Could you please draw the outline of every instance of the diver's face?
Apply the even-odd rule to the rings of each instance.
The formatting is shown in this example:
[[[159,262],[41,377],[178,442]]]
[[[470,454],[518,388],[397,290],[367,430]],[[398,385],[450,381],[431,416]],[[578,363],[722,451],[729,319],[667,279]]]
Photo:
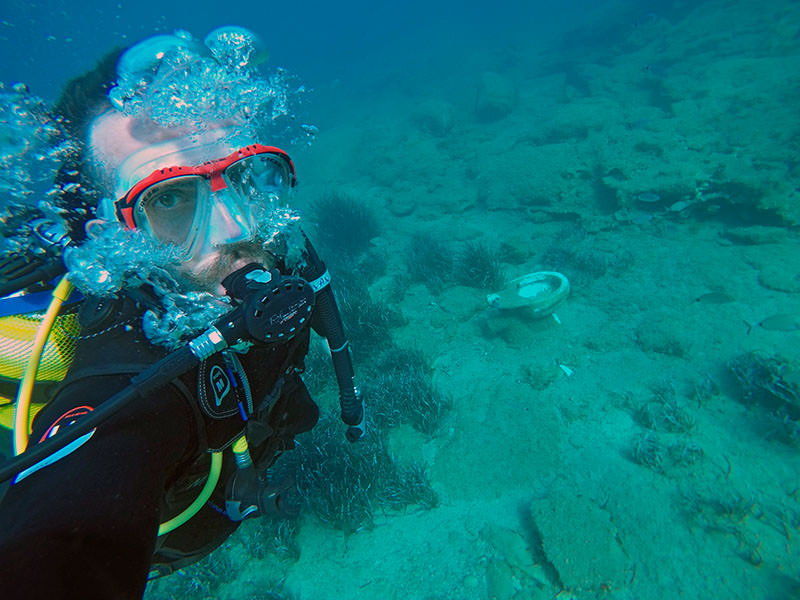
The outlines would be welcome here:
[[[142,193],[141,210],[136,213],[151,226],[142,228],[161,240],[179,247],[184,255],[184,260],[174,268],[174,273],[188,289],[223,295],[222,280],[232,272],[252,262],[271,267],[261,244],[251,233],[246,219],[231,199],[233,191],[223,189],[205,193],[198,187],[193,187],[189,177],[162,182]],[[90,159],[95,172],[113,199],[121,198],[138,183],[159,169],[178,166],[192,166],[224,157],[239,147],[238,140],[229,141],[229,132],[221,128],[194,135],[183,129],[173,128],[167,129],[111,111],[96,118],[90,126],[89,135]]]

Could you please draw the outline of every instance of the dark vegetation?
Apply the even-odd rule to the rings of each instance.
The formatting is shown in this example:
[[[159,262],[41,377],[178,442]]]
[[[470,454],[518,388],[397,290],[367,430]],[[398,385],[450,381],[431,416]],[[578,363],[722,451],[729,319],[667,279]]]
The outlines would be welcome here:
[[[428,359],[419,351],[400,348],[392,343],[391,328],[400,323],[400,316],[387,305],[372,299],[363,278],[348,275],[337,290],[338,301],[353,353],[357,377],[367,409],[367,437],[355,445],[344,439],[344,428],[337,414],[324,414],[316,428],[298,439],[299,445],[295,451],[286,453],[270,472],[272,478],[294,477],[301,502],[301,514],[310,514],[335,528],[350,532],[372,526],[376,511],[403,510],[410,506],[426,509],[436,506],[437,499],[422,465],[397,463],[386,451],[384,437],[389,428],[405,423],[427,435],[434,435],[451,401],[433,385]],[[314,395],[337,396],[329,355],[322,344],[313,343],[306,359],[306,371],[302,377]],[[291,548],[291,544],[284,542],[278,546]]]
[[[767,421],[766,436],[788,444],[800,445],[800,366],[779,355],[767,355],[756,352],[748,352],[732,359],[727,366],[738,384],[742,401],[746,404],[761,408]]]
[[[435,237],[429,235],[418,233],[412,239],[408,246],[406,259],[408,272],[412,280],[426,285],[432,293],[439,293],[447,282],[451,280],[454,266],[452,253]]]
[[[358,362],[362,363],[391,344],[391,327],[402,325],[402,318],[400,314],[385,303],[372,299],[364,278],[354,277],[347,277],[338,285],[333,284],[344,327],[351,344],[352,353]]]
[[[381,437],[381,432],[372,427],[364,440],[357,444],[348,443],[343,436],[341,424],[336,416],[329,415],[322,418],[316,428],[304,436],[295,452],[286,455],[287,460],[295,463],[298,489],[304,501],[305,508],[322,521],[335,528],[350,532],[372,527],[375,511],[380,508],[396,510],[416,505],[426,509],[436,506],[437,498],[428,481],[424,468],[418,465],[399,467],[388,454]]]
[[[667,474],[678,468],[690,467],[704,458],[704,450],[690,438],[696,427],[695,419],[685,399],[681,398],[671,381],[667,380],[656,384],[652,388],[652,396],[641,402],[631,394],[627,395],[627,404],[636,423],[642,428],[642,432],[634,437],[630,450],[629,458],[634,462],[662,474]]]
[[[611,252],[598,250],[593,247],[593,241],[581,227],[569,227],[563,229],[557,236],[558,241],[550,246],[543,252],[540,261],[545,270],[551,270],[560,272],[568,278],[573,288],[578,289],[584,288],[609,273],[613,275],[621,273],[628,269],[633,263],[633,254],[629,251]]]
[[[498,254],[483,243],[474,241],[469,241],[456,254],[454,265],[454,278],[457,283],[467,286],[475,287],[487,290],[497,290],[503,287],[505,281],[505,277]]]
[[[316,238],[328,257],[339,256],[343,253],[351,258],[367,251],[370,246],[370,240],[379,234],[378,220],[373,210],[364,202],[342,193],[330,193],[316,200],[311,206],[312,219],[316,226]]]
[[[384,352],[373,365],[363,387],[364,394],[370,405],[377,427],[382,428],[408,424],[426,435],[433,435],[441,423],[445,411],[451,405],[450,400],[433,385],[428,362],[420,351],[404,349],[395,346]]]

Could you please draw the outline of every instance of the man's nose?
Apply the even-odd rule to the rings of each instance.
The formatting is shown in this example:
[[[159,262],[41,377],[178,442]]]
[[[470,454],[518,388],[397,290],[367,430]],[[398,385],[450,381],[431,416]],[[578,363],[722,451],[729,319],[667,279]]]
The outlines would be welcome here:
[[[208,242],[213,246],[218,246],[249,239],[251,232],[248,221],[236,203],[228,197],[224,189],[213,194],[209,222],[209,229]]]

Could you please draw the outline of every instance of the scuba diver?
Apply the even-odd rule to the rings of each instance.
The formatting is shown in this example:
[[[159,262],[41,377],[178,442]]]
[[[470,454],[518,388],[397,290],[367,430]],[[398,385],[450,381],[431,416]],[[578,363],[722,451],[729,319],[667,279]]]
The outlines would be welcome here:
[[[248,517],[291,514],[293,507],[286,500],[287,482],[273,481],[267,471],[281,454],[295,447],[294,435],[313,429],[320,412],[300,379],[312,329],[328,342],[339,391],[344,434],[353,442],[364,434],[364,410],[354,379],[349,350],[326,269],[287,204],[296,182],[294,164],[284,150],[260,143],[251,105],[228,118],[215,113],[206,119],[164,120],[165,113],[153,115],[167,78],[194,75],[213,85],[261,53],[250,31],[231,27],[213,31],[203,44],[185,35],[158,35],[107,57],[94,69],[69,83],[55,107],[70,135],[78,141],[73,157],[58,173],[62,227],[50,222],[37,230],[51,246],[12,277],[13,268],[3,269],[2,294],[40,290],[52,281],[56,319],[74,319],[74,358],[28,429],[28,414],[17,406],[14,437],[17,456],[0,465],[6,488],[0,504],[0,558],[5,566],[3,585],[16,598],[141,598],[148,580],[195,562],[215,549]],[[78,303],[68,296],[73,284],[81,294]]]

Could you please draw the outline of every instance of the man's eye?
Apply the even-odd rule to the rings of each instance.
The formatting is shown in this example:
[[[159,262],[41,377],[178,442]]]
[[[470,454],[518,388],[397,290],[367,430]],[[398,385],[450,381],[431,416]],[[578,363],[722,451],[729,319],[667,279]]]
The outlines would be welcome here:
[[[159,195],[153,199],[153,206],[161,208],[171,208],[178,204],[179,200],[174,193],[165,193]]]
[[[156,195],[152,200],[153,207],[159,209],[176,209],[186,206],[190,201],[185,194],[174,191],[169,191]]]

